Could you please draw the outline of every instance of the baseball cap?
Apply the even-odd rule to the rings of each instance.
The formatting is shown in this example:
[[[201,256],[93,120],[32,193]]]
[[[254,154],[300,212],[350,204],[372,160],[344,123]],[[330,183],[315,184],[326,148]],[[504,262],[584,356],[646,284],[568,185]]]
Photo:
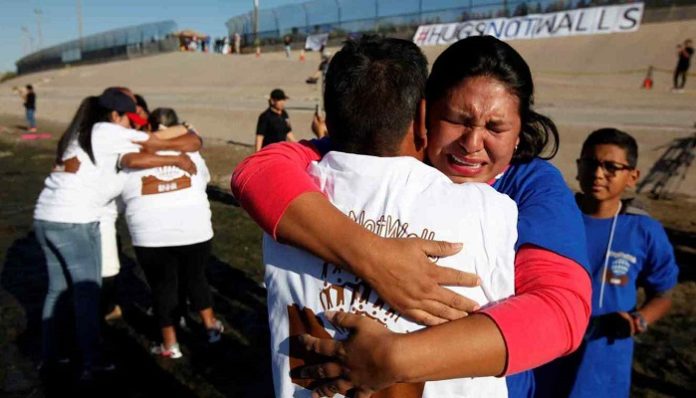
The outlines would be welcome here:
[[[148,120],[133,112],[127,112],[126,114],[130,121],[134,124],[140,127],[145,125],[148,124]]]
[[[101,106],[107,109],[125,113],[136,112],[136,105],[132,98],[122,91],[122,89],[114,87],[111,87],[104,90],[104,92],[98,97],[98,101]]]
[[[270,98],[274,100],[285,100],[290,98],[288,97],[287,97],[283,90],[279,89],[274,89],[270,94]]]

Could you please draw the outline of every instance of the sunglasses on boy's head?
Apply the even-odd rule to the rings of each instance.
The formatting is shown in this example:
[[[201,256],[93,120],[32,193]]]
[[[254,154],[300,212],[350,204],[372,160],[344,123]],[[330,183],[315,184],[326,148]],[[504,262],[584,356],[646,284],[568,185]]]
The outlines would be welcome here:
[[[629,165],[611,161],[600,161],[596,159],[592,158],[581,158],[576,160],[578,168],[587,171],[594,171],[598,166],[607,173],[614,176],[617,172],[625,170],[631,170],[635,168]]]

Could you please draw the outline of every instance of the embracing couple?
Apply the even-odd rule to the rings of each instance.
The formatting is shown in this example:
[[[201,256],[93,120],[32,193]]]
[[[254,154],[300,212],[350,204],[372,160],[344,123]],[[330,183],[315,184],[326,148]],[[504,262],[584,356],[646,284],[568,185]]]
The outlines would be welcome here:
[[[558,132],[552,121],[532,110],[534,86],[528,65],[512,47],[492,37],[471,37],[453,44],[438,57],[428,77],[426,58],[415,44],[404,40],[367,37],[346,43],[329,64],[324,98],[329,139],[271,145],[238,165],[231,182],[236,197],[268,234],[264,244],[275,390],[278,397],[345,394],[404,397],[532,396],[535,382],[528,370],[573,351],[580,344],[590,315],[591,284],[586,270],[587,254],[582,217],[559,171],[546,161],[558,150]]]

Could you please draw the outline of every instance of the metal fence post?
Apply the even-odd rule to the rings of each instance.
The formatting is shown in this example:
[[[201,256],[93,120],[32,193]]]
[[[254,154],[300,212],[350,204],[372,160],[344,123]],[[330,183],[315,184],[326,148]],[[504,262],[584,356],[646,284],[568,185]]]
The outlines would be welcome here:
[[[276,9],[272,9],[272,12],[274,16],[276,26],[277,36],[278,37],[280,38],[281,35],[279,21]]]
[[[337,19],[338,19],[337,23],[337,27],[340,28],[341,26],[341,7],[340,0],[334,0],[336,4],[337,8]]]
[[[423,0],[419,0],[418,9],[418,18],[419,24],[422,24],[423,22],[422,14],[423,4]]]
[[[305,34],[309,35],[310,34],[309,25],[309,15],[306,2],[301,4],[301,5],[305,13]]]

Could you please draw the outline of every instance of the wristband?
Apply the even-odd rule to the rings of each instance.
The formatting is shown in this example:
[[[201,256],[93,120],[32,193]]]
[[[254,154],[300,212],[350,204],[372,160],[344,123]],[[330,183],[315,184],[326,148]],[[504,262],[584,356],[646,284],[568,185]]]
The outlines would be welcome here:
[[[648,323],[640,312],[636,311],[632,311],[630,315],[634,321],[635,326],[636,324],[636,329],[638,333],[642,333],[645,332],[648,328]]]

